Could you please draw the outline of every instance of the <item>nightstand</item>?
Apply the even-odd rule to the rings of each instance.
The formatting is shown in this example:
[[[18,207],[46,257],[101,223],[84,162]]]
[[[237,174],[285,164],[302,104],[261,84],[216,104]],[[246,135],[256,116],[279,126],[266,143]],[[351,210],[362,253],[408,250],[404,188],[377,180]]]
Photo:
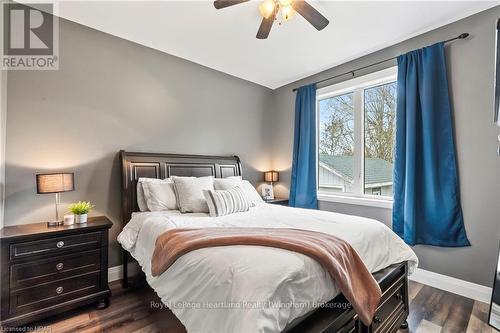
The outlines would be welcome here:
[[[46,222],[42,223],[8,226],[0,230],[1,270],[0,280],[1,284],[1,327],[18,326],[88,304],[96,302],[97,308],[105,308],[109,303],[110,291],[108,285],[108,231],[113,224],[107,217],[93,217],[85,224],[76,224],[69,226],[48,227]]]
[[[268,200],[264,200],[266,203],[280,205],[284,206],[288,206],[289,205],[289,201],[288,199],[280,198],[276,198],[274,199]]]

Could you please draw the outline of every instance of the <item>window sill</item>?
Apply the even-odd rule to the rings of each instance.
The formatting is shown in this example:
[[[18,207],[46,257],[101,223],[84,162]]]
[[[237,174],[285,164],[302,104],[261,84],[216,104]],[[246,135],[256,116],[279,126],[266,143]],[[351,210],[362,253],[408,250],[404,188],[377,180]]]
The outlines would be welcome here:
[[[343,195],[335,195],[322,193],[318,193],[317,197],[319,201],[331,202],[349,204],[376,207],[388,209],[392,209],[393,203],[393,199],[382,199],[367,197],[359,197]]]

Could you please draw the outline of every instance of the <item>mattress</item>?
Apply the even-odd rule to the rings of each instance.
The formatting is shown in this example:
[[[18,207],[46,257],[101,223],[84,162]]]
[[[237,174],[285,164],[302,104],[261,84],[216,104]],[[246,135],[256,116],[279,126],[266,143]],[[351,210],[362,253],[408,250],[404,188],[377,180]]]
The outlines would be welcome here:
[[[329,301],[339,294],[339,290],[326,271],[314,260],[302,254],[275,248],[242,245],[206,248],[190,252],[181,257],[166,271],[158,277],[151,276],[151,261],[156,238],[164,232],[173,228],[253,227],[306,229],[331,234],[348,242],[358,253],[369,270],[374,272],[396,263],[408,261],[410,275],[419,262],[416,255],[395,233],[382,223],[371,219],[323,211],[302,209],[266,204],[260,204],[249,211],[220,217],[211,217],[206,214],[182,214],[176,211],[134,213],[130,221],[118,236],[118,241],[138,262],[145,274],[149,284],[183,324],[189,332],[219,333],[228,332],[252,333],[257,332],[281,332],[290,327],[291,323],[313,311],[322,303]]]

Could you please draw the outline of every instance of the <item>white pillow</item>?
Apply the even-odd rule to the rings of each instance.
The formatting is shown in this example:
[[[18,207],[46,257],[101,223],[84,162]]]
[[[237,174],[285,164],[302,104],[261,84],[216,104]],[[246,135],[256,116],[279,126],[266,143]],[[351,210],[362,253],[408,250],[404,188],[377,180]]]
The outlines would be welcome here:
[[[166,182],[146,182],[142,184],[147,206],[150,211],[154,211],[177,210],[177,203],[173,181],[169,180]]]
[[[239,186],[237,186],[227,190],[203,190],[203,193],[209,208],[210,216],[216,217],[217,216],[222,216],[239,212],[244,212],[249,210],[250,204],[247,199],[245,195]]]
[[[182,177],[172,176],[171,179],[173,180],[175,187],[175,191],[177,198],[177,204],[181,213],[209,212],[208,206],[203,194],[203,190],[213,190],[213,176],[203,177]]]
[[[242,187],[242,180],[241,176],[230,176],[232,177],[222,178],[214,178],[214,186],[215,190],[228,190],[237,186]]]
[[[137,202],[140,212],[144,212],[149,210],[147,206],[143,185],[145,183],[158,183],[171,182],[171,180],[170,179],[166,179],[150,178],[140,177],[138,180],[136,188],[137,198]]]
[[[250,202],[251,206],[255,206],[263,202],[262,198],[252,184],[247,180],[243,180],[241,186],[241,188],[247,199]]]
[[[241,189],[247,198],[247,199],[252,207],[264,201],[257,191],[250,182],[246,180],[242,180],[242,176],[232,176],[225,178],[214,178],[214,186],[215,190],[228,190],[237,186],[241,187]]]

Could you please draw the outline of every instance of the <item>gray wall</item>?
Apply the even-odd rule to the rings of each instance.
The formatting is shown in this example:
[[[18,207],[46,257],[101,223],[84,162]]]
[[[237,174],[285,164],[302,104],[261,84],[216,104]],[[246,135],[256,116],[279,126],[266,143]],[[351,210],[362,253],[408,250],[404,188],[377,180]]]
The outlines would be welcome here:
[[[116,239],[121,218],[120,193],[121,170],[117,154],[119,150],[204,154],[239,154],[243,162],[244,176],[255,183],[262,179],[261,171],[270,167],[270,159],[263,137],[265,116],[271,103],[272,91],[254,84],[65,20],[60,21],[60,69],[56,71],[12,71],[8,78],[8,106],[6,160],[6,200],[5,225],[37,222],[52,218],[54,214],[53,195],[36,195],[34,173],[49,171],[63,170],[75,172],[76,191],[62,194],[63,213],[68,203],[78,200],[89,200],[96,205],[94,215],[105,214],[116,224],[111,231],[110,267],[120,263]]]
[[[443,248],[427,246],[415,246],[414,249],[420,260],[420,268],[489,286],[492,284],[500,232],[500,160],[496,154],[496,137],[499,131],[493,123],[494,30],[496,19],[500,17],[500,7],[494,8],[417,37],[278,89],[274,93],[273,125],[274,133],[272,152],[274,168],[283,171],[280,176],[281,183],[275,191],[280,195],[288,195],[292,149],[294,102],[295,94],[291,92],[292,88],[340,73],[443,40],[456,36],[463,32],[469,32],[471,36],[470,40],[453,42],[447,46],[447,55],[452,103],[454,107],[454,121],[462,203],[467,233],[473,246],[465,248]],[[324,202],[320,202],[321,209],[365,216],[378,219],[389,225],[391,224],[391,211],[386,209]],[[388,63],[357,74],[361,75],[388,67],[396,63]]]

